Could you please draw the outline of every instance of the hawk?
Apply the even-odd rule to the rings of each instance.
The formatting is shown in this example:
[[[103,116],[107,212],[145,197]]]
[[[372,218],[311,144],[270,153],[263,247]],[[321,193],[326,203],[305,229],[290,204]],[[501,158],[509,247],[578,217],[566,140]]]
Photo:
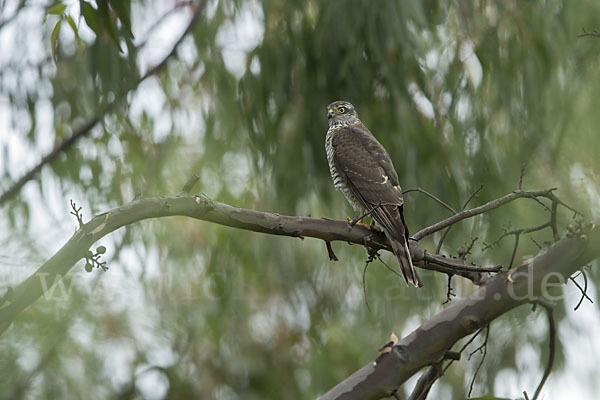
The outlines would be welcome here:
[[[407,242],[409,235],[403,216],[403,197],[397,174],[386,150],[360,120],[353,105],[345,101],[335,101],[328,106],[328,118],[329,126],[326,136],[326,152],[331,174],[335,188],[341,191],[355,210],[362,210],[361,216],[365,216],[365,210],[383,230],[390,243],[394,253],[398,260],[405,280],[417,287],[421,287],[422,283],[413,266]]]

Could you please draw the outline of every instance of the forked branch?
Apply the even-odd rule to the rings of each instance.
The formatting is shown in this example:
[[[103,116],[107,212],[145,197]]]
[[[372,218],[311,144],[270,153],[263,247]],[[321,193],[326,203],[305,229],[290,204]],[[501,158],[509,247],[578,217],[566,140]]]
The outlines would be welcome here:
[[[546,198],[557,204],[562,206],[577,214],[582,214],[564,203],[555,196],[553,192],[556,188],[551,189],[527,191],[521,190],[517,190],[504,196],[477,207],[462,211],[446,219],[421,230],[412,236],[417,241],[428,235],[432,234],[456,223],[462,220],[476,216],[500,207],[519,198],[529,198],[541,202],[539,198]]]
[[[31,276],[15,288],[10,290],[10,296],[0,299],[0,334],[8,327],[19,313],[43,294],[43,286],[40,276],[45,276],[45,281],[56,282],[79,260],[86,257],[89,249],[96,241],[120,227],[145,219],[172,216],[186,216],[235,228],[274,235],[302,238],[309,237],[321,239],[328,243],[328,253],[331,260],[336,258],[330,243],[334,241],[341,241],[363,245],[370,251],[385,250],[392,251],[384,233],[373,231],[360,225],[350,226],[346,221],[336,221],[323,218],[310,218],[277,214],[244,209],[213,201],[205,196],[189,196],[183,195],[177,196],[139,199],[99,215],[83,225],[63,247]],[[448,258],[428,253],[420,247],[418,242],[411,240],[409,244],[411,255],[416,264],[422,268],[449,273],[467,278],[478,284],[485,280],[496,268],[479,267],[463,259]],[[190,190],[197,178],[192,178],[185,186],[183,192]]]

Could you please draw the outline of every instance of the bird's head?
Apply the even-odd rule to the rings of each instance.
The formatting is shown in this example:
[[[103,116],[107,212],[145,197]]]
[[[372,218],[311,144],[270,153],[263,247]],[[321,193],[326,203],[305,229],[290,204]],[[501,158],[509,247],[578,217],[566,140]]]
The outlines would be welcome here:
[[[358,116],[354,107],[351,103],[344,101],[336,101],[328,105],[328,111],[327,115],[329,124],[329,126],[340,125],[344,125],[358,121]]]

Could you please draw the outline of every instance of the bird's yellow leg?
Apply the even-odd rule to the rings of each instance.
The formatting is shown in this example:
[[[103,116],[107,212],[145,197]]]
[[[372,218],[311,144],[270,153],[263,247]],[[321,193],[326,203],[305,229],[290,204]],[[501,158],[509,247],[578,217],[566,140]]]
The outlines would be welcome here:
[[[380,232],[381,230],[377,225],[376,227],[375,221],[371,216],[371,222],[369,226],[369,230],[370,229],[374,231]]]
[[[348,223],[352,226],[356,225],[360,225],[365,227],[371,229],[371,225],[367,224],[368,223],[363,222],[364,220],[366,209],[367,208],[363,207],[362,206],[360,215],[355,219],[350,218],[348,215],[347,219]]]

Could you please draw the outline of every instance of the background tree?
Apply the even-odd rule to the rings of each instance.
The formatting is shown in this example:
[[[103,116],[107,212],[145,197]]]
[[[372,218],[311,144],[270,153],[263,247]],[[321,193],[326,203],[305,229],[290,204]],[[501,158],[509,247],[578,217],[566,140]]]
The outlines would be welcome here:
[[[338,98],[353,101],[365,122],[392,155],[404,188],[421,186],[458,210],[480,184],[484,185],[469,205],[478,206],[518,188],[522,164],[526,165],[523,188],[540,189],[557,186],[560,199],[598,218],[598,93],[597,40],[576,36],[599,25],[600,5],[593,1],[532,3],[492,1],[474,3],[456,2],[354,2],[234,1],[208,2],[164,1],[31,2],[0,0],[0,101],[2,217],[1,282],[5,296],[53,254],[77,229],[68,200],[81,206],[84,219],[137,198],[176,194],[192,174],[200,174],[199,190],[211,198],[250,209],[294,215],[343,219],[349,212],[342,195],[333,191],[324,153],[325,105]],[[367,256],[362,246],[333,245],[340,262],[331,264],[320,241],[269,237],[178,217],[131,224],[101,240],[109,270],[86,273],[83,261],[50,293],[23,312],[1,338],[1,392],[13,397],[276,398],[311,398],[323,393],[377,356],[376,351],[394,330],[401,338],[445,307],[447,275],[421,271],[426,287],[419,291],[408,289],[376,260],[366,272],[365,287],[371,311],[363,300],[362,273]],[[486,358],[476,378],[473,393],[515,397],[537,385],[546,363],[549,327],[543,314],[521,307],[495,321],[487,338]],[[559,342],[555,370],[546,388],[547,396],[591,398],[599,390],[593,361],[600,352],[594,333],[600,322],[596,305],[585,303],[574,313],[581,292],[571,283],[555,310]],[[514,246],[510,237],[483,251],[507,230],[537,226],[547,221],[548,212],[532,201],[523,200],[455,225],[439,250],[453,256],[477,237],[469,258],[483,265],[510,264]],[[466,396],[478,362],[463,355],[433,387],[432,399]],[[406,195],[407,221],[413,232],[449,216],[448,210],[414,192]],[[537,244],[554,241],[552,229],[521,234],[515,264],[539,251]],[[453,278],[453,288],[459,299],[474,290],[471,282]],[[587,268],[587,295],[595,300],[598,271]],[[442,232],[424,238],[419,245],[434,253]],[[561,237],[573,213],[559,213]],[[467,351],[475,350],[483,338],[481,334]],[[416,378],[400,389],[410,393]],[[385,253],[383,260],[393,265],[393,256]]]

